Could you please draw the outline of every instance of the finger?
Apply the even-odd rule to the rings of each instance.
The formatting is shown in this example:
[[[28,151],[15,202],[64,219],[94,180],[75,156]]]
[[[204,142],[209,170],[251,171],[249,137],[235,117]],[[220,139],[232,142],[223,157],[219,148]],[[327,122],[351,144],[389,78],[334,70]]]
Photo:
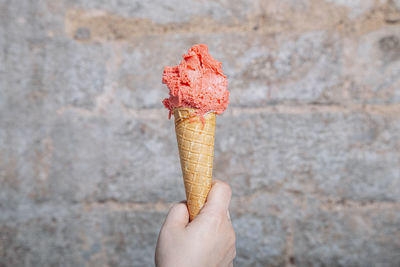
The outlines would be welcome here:
[[[181,203],[174,204],[172,208],[170,210],[166,218],[164,225],[164,227],[172,227],[185,228],[186,226],[189,222],[189,215],[187,207],[185,203],[179,202]]]
[[[231,198],[232,192],[231,188],[227,183],[217,180],[216,180],[212,186],[212,187],[208,195],[206,203],[204,207],[201,211],[201,213],[208,212],[210,211],[225,214],[229,207],[229,205]]]

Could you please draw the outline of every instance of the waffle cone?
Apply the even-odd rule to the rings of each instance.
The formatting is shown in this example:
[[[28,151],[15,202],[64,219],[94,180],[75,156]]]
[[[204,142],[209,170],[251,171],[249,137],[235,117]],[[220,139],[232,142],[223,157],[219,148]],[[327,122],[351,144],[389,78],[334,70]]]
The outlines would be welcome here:
[[[211,187],[214,149],[215,123],[216,120],[215,113],[208,113],[204,115],[205,124],[202,123],[199,117],[195,117],[191,114],[196,110],[187,108],[174,108],[175,127],[177,140],[179,151],[181,165],[184,182],[189,212],[190,222],[197,216],[204,204]]]

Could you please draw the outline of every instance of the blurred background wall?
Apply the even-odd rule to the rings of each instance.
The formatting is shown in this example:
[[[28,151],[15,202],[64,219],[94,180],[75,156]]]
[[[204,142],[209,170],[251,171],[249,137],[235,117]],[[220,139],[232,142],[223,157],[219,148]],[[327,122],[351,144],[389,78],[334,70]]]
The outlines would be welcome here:
[[[129,0],[0,0],[0,266],[152,266],[154,249],[159,229],[171,204],[185,198],[173,123],[160,102],[169,92],[161,82],[163,67],[179,64],[183,54],[195,43],[208,43],[210,52],[222,65],[228,77],[231,103],[227,111],[217,119],[214,177],[229,182],[233,188],[231,211],[237,236],[237,266],[400,266],[400,0],[277,0],[263,1],[161,0],[151,1]]]

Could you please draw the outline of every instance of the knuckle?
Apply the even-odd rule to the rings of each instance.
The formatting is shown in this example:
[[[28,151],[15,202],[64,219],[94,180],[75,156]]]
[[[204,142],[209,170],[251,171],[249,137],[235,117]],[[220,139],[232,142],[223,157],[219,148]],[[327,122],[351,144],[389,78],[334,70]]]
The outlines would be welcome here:
[[[226,230],[226,237],[227,245],[230,247],[235,247],[236,243],[236,235],[232,227],[231,227]]]
[[[234,232],[232,231],[230,235],[230,240],[232,245],[235,246],[236,242],[236,236]]]
[[[223,216],[221,216],[221,214],[217,212],[209,212],[208,216],[208,220],[210,223],[211,224],[216,226],[220,226],[222,224],[223,220]]]

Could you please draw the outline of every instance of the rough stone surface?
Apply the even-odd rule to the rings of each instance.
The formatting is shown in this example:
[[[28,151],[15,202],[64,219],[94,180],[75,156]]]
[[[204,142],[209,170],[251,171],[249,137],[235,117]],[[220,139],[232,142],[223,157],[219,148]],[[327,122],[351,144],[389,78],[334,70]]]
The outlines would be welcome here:
[[[167,212],[147,211],[136,211],[131,208],[125,209],[118,207],[103,205],[85,205],[61,206],[44,204],[32,211],[31,207],[20,207],[17,214],[7,217],[8,213],[1,213],[0,218],[1,225],[0,262],[3,266],[149,266],[153,265],[154,251],[160,226]]]
[[[237,266],[283,266],[285,262],[284,250],[285,252],[286,236],[281,221],[273,215],[266,218],[249,215],[243,215],[233,219],[234,228],[236,232],[238,242],[237,243],[237,258],[235,262]],[[249,255],[253,255],[250,258]]]
[[[351,209],[344,211],[337,211],[331,212],[323,211],[317,212],[313,211],[309,217],[299,220],[296,224],[294,242],[293,246],[294,250],[294,258],[297,262],[299,266],[372,266],[396,266],[400,265],[400,256],[398,252],[400,248],[400,225],[399,220],[400,208],[394,209],[383,209],[372,211],[367,210],[363,211],[356,209]],[[323,254],[323,260],[320,259]]]
[[[180,56],[195,43],[207,43],[212,55],[223,64],[231,94],[231,103],[225,114],[217,118],[214,177],[229,182],[233,189],[231,213],[237,237],[237,266],[400,266],[400,4],[398,0],[370,1],[319,0],[225,1],[172,1],[84,0],[0,1],[0,266],[152,266],[157,233],[171,204],[185,198],[173,124],[161,103],[168,91],[161,81],[163,66],[179,64]]]
[[[350,0],[352,1],[346,0],[326,0],[329,2],[344,6],[350,9],[350,17],[352,18],[364,13],[372,8],[374,1],[372,0]]]
[[[351,110],[338,111],[331,108],[323,112],[311,109],[300,113],[291,114],[288,110],[267,110],[253,114],[240,114],[218,118],[218,122],[216,138],[216,160],[215,176],[229,180],[234,188],[234,195],[245,195],[261,188],[269,189],[282,188],[289,190],[296,190],[306,193],[315,193],[355,200],[367,200],[400,201],[400,172],[399,168],[400,156],[398,152],[400,148],[400,137],[396,134],[400,129],[400,118],[391,118],[370,112]],[[244,129],[238,132],[234,129]]]

